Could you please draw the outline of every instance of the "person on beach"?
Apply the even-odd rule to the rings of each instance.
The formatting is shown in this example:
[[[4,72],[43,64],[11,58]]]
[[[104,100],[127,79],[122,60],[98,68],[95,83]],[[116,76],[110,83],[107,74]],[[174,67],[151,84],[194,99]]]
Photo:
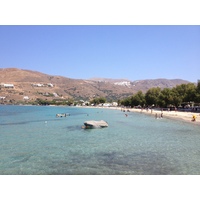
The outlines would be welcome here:
[[[196,121],[196,115],[194,115],[193,114],[191,122],[192,121]]]
[[[163,113],[161,113],[161,118],[163,118]]]
[[[156,112],[155,116],[156,120],[158,118],[157,114]]]

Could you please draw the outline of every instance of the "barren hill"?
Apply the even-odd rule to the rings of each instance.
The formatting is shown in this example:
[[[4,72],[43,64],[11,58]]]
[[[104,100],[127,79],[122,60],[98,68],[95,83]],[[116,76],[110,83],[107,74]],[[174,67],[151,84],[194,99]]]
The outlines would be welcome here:
[[[34,71],[17,69],[18,68],[6,68],[4,69],[0,69],[0,85],[1,83],[0,92],[0,101],[4,100],[12,102],[23,101],[35,101],[37,98],[51,100],[55,99],[59,100],[60,99],[65,100],[72,98],[76,100],[89,100],[95,97],[105,97],[108,99],[117,100],[131,95],[135,93],[140,90],[146,92],[149,88],[156,87],[164,88],[166,87],[171,88],[177,85],[190,82],[178,79],[171,80],[165,79],[145,80],[133,81],[122,79],[103,79],[97,78],[88,80],[72,79],[60,76],[53,76]]]

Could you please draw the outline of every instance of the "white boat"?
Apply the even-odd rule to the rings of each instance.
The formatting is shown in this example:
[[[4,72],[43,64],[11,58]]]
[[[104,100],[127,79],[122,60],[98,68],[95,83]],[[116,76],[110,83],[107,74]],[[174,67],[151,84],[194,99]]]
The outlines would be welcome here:
[[[65,117],[71,115],[68,113],[63,113],[59,114],[56,114],[56,117]]]

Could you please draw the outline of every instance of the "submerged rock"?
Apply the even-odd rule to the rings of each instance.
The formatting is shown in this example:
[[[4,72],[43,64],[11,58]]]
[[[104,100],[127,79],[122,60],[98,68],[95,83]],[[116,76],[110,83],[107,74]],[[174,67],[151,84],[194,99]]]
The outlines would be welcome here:
[[[101,128],[108,127],[108,123],[103,120],[98,121],[90,120],[91,121],[86,121],[84,122],[84,126],[82,128],[88,129],[97,128]]]

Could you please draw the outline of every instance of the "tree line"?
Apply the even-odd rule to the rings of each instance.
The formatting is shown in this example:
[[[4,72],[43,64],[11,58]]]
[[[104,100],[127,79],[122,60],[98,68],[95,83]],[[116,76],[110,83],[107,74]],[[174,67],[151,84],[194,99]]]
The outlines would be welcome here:
[[[162,89],[158,87],[149,89],[145,94],[141,91],[139,91],[135,94],[127,98],[123,99],[119,102],[121,105],[133,107],[137,106],[146,107],[148,106],[153,107],[151,106],[160,107],[168,107],[172,106],[177,107],[184,103],[189,102],[200,103],[200,82],[199,80],[197,85],[196,85],[192,83],[177,85],[176,87],[170,88],[166,88]]]

